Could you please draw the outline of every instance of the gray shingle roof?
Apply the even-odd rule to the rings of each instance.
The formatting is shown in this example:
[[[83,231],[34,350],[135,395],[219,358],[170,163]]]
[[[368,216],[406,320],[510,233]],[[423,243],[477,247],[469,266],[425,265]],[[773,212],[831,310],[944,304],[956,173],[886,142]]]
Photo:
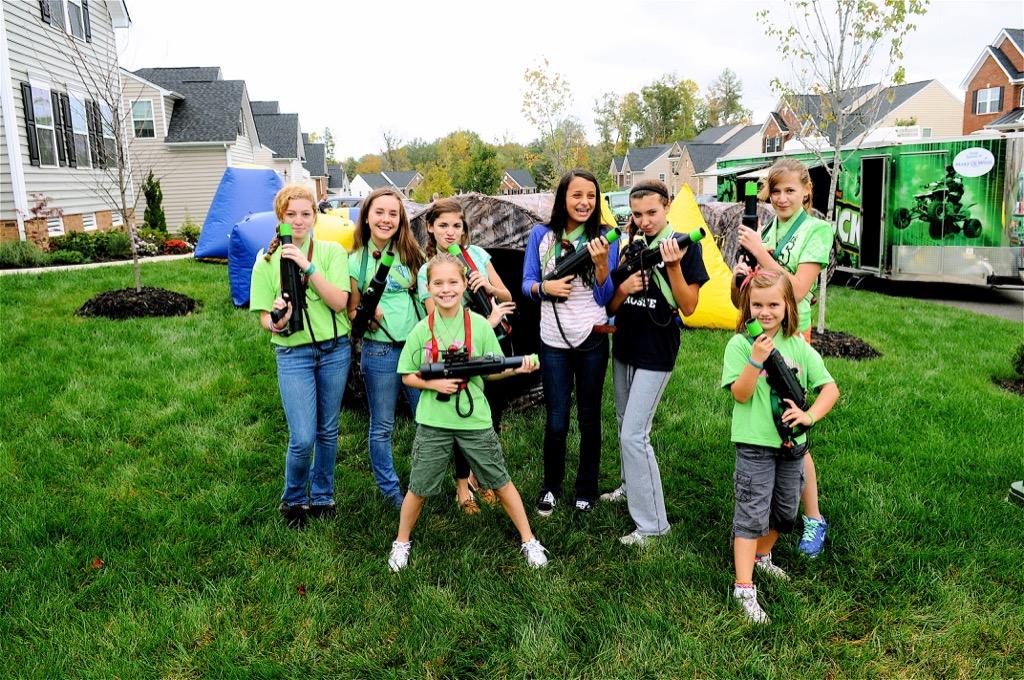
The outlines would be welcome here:
[[[328,164],[327,168],[328,172],[328,188],[342,188],[345,184],[346,177],[343,168],[338,164]]]
[[[760,125],[755,124],[744,127],[726,141],[723,145],[723,149],[719,157],[722,157],[730,153],[739,146],[760,132]]]
[[[529,170],[527,169],[512,169],[504,171],[518,185],[523,188],[536,188],[536,184]]]
[[[628,150],[627,157],[631,172],[638,172],[642,171],[655,160],[667,151],[671,146],[671,144],[662,144],[649,147],[632,148]]]
[[[153,83],[160,85],[168,89],[176,89],[173,84],[184,82],[207,82],[218,81],[222,79],[220,67],[161,67],[157,68],[144,68],[133,72],[138,76]]]
[[[274,151],[273,158],[300,158],[302,154],[298,148],[299,138],[299,125],[298,114],[288,113],[284,114],[265,114],[253,115],[261,143]]]
[[[254,115],[265,114],[276,114],[280,113],[278,101],[252,101],[251,104],[252,110]]]
[[[1005,28],[1003,29],[1010,38],[1023,53],[1024,51],[1024,29],[1018,29]]]
[[[987,49],[989,53],[1007,72],[1012,80],[1018,80],[1024,77],[1024,72],[1018,70],[1006,55],[1002,51],[997,48],[989,45]]]
[[[381,173],[361,173],[356,177],[361,177],[371,189],[376,189],[380,188],[393,187],[393,184]]]
[[[318,177],[324,177],[328,176],[326,160],[325,145],[321,143],[309,143],[304,141],[309,137],[303,132],[305,160],[302,165],[310,172],[311,176]]]
[[[142,68],[133,73],[143,79],[182,95],[183,99],[175,102],[165,143],[223,142],[232,143],[237,139],[238,121],[246,88],[243,80],[221,80],[220,67],[181,67],[177,68]]]
[[[849,144],[857,137],[874,126],[886,116],[917,94],[934,81],[926,80],[887,88],[870,97],[848,115],[846,127],[841,144]],[[793,108],[798,118],[802,120],[808,115],[815,121],[822,119],[823,95],[797,95],[793,100]],[[836,98],[836,103],[848,106],[865,95],[878,84],[872,84],[849,89],[841,92]],[[825,124],[823,132],[829,140],[835,136],[835,124]]]
[[[788,132],[789,128],[781,114],[775,111],[771,111],[771,116],[782,133],[783,132]]]
[[[720,143],[720,138],[724,136],[737,125],[734,124],[725,124],[705,129],[689,141],[694,143],[707,144],[713,144]]]
[[[400,189],[405,189],[419,173],[415,171],[386,171],[381,173],[394,184],[393,185]]]
[[[1024,125],[1024,108],[1015,108],[997,119],[985,125],[985,127],[1010,126],[1019,126]]]
[[[723,155],[727,144],[717,144],[699,143],[693,141],[689,142],[679,142],[680,146],[685,148],[694,166],[695,173],[700,173],[706,170],[715,163],[717,159]]]
[[[625,156],[612,156],[612,163],[614,167],[616,172],[621,172],[625,158]]]

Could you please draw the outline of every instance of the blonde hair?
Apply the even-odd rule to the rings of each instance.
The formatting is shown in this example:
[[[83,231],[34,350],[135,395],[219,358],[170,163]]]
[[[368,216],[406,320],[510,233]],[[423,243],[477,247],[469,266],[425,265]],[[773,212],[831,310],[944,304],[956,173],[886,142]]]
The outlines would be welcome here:
[[[449,253],[443,252],[438,252],[429,259],[426,264],[426,278],[429,286],[432,270],[438,266],[445,264],[450,264],[455,266],[459,272],[462,279],[468,286],[468,281],[466,277],[465,266],[461,261]]]
[[[739,312],[736,329],[738,333],[744,333],[746,329],[746,324],[750,317],[750,301],[752,289],[768,289],[777,287],[781,288],[786,310],[782,326],[782,332],[785,337],[791,337],[798,332],[799,322],[797,304],[794,291],[789,276],[779,270],[758,270],[740,287]]]
[[[782,179],[785,174],[794,173],[798,175],[798,181],[808,190],[803,200],[803,208],[809,212],[811,208],[811,196],[813,192],[813,184],[810,177],[808,168],[800,161],[792,158],[783,158],[778,160],[769,168],[766,179],[758,194],[758,198],[763,201],[768,201],[772,190]]]
[[[279,190],[274,199],[274,210],[279,223],[284,221],[284,216],[291,200],[308,200],[313,208],[313,226],[315,227],[318,213],[312,192],[305,187],[297,184],[289,184]],[[268,246],[264,259],[269,263],[272,255],[281,244],[278,225],[275,229],[276,234]]]

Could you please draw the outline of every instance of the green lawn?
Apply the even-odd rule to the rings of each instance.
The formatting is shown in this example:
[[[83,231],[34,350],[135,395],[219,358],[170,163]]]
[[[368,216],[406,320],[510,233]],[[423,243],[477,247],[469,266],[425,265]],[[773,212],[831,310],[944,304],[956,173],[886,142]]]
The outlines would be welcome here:
[[[763,583],[760,593],[774,624],[759,630],[743,624],[730,603],[733,450],[728,440],[730,401],[717,386],[727,332],[690,331],[652,433],[674,531],[645,553],[626,549],[615,539],[632,528],[625,506],[603,506],[583,517],[562,508],[545,521],[531,514],[536,533],[554,556],[548,569],[534,573],[519,556],[510,522],[497,511],[464,518],[447,493],[428,504],[416,534],[410,569],[394,576],[384,564],[398,517],[379,500],[367,462],[364,414],[344,412],[337,476],[338,519],[298,533],[285,529],[276,514],[287,437],[268,340],[249,313],[231,307],[224,267],[183,261],[143,266],[143,281],[201,298],[205,307],[192,317],[118,322],[73,317],[73,311],[94,293],[130,284],[128,267],[1,278],[4,432],[0,442],[0,675],[19,677],[549,677],[1024,678],[1024,510],[1003,502],[1010,482],[1024,477],[1024,400],[991,384],[992,376],[1010,377],[1010,352],[1022,339],[1022,325],[922,302],[838,289],[830,290],[830,327],[859,335],[885,355],[871,362],[827,361],[844,395],[814,440],[824,511],[832,523],[830,546],[815,563],[797,560],[794,536],[780,541],[775,560],[795,577],[790,584]],[[502,437],[514,480],[530,503],[540,483],[543,409],[508,416]],[[602,488],[612,488],[618,471],[613,411],[608,390]],[[407,481],[413,426],[402,420],[395,446],[400,478]]]

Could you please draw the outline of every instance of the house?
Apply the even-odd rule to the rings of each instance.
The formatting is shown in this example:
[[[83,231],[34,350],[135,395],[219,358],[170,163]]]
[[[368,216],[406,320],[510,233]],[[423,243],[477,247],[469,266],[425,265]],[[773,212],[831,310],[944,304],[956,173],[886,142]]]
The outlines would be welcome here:
[[[360,173],[351,181],[350,190],[353,196],[365,197],[374,189],[389,187],[397,190],[407,198],[411,196],[412,191],[423,181],[422,175],[415,171],[388,171],[377,173]]]
[[[139,185],[150,171],[159,179],[163,196],[162,206],[170,229],[174,230],[187,221],[202,225],[226,167],[255,164],[263,149],[245,82],[241,80],[223,80],[220,67],[162,67],[123,71],[123,107],[131,123],[126,129],[133,178]],[[140,197],[138,211],[144,209],[145,199]]]
[[[531,173],[528,169],[511,169],[504,172],[499,188],[499,195],[510,195],[531,194],[537,192],[537,185]]]
[[[696,196],[716,194],[717,189],[717,160],[740,150],[747,150],[751,153],[758,153],[756,136],[761,126],[736,124],[720,126],[703,131],[691,140],[678,142],[682,154],[678,163],[679,185],[686,184]]]
[[[121,123],[116,114],[117,104],[107,93],[120,91],[120,78],[114,29],[129,27],[131,22],[126,5],[120,1],[90,3],[80,0],[61,2],[3,2],[0,8],[0,144],[0,241],[31,239],[42,244],[50,237],[73,231],[109,230],[123,224],[117,167],[119,156],[116,133]],[[134,200],[134,186],[126,185],[129,203]]]
[[[610,169],[617,186],[625,189],[644,179],[659,179],[667,184],[673,196],[679,187],[676,180],[677,166],[681,151],[676,143],[630,148],[619,163],[619,157],[613,157]]]
[[[423,177],[418,171],[384,171],[382,173],[394,187],[404,194],[407,199],[411,197],[412,193],[423,181]]]
[[[305,150],[301,134],[298,113],[281,113],[278,101],[254,101],[253,106],[254,118],[264,149],[256,158],[256,162],[276,170],[286,184],[292,183],[301,184],[313,191],[315,187],[310,178],[310,173],[303,165],[305,158]]]
[[[311,143],[307,133],[302,133],[302,137],[305,160],[302,165],[309,173],[311,179],[314,183],[316,188],[314,195],[318,200],[326,197],[328,190],[328,172],[325,145],[321,143]]]
[[[350,185],[348,177],[341,165],[337,163],[327,163],[328,175],[328,194],[342,196],[350,194]]]
[[[964,103],[962,133],[966,135],[985,128],[1008,131],[1024,129],[1024,29],[1003,28],[992,42],[985,47],[962,83],[967,95]]]

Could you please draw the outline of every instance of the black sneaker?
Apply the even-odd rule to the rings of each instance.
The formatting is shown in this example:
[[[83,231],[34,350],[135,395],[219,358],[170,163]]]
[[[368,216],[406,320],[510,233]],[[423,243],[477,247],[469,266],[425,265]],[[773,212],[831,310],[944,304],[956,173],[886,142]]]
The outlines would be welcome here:
[[[593,502],[584,498],[577,497],[575,501],[575,509],[580,512],[590,512],[593,508]]]
[[[336,515],[336,506],[334,502],[327,504],[316,504],[309,506],[307,513],[307,517],[311,519],[317,519],[321,518],[328,519],[333,519]]]
[[[309,511],[309,506],[303,505],[290,505],[282,502],[279,507],[279,511],[288,528],[299,530],[304,529]]]
[[[550,516],[552,513],[556,504],[556,499],[552,491],[542,490],[538,498],[536,506],[536,512],[542,516]]]

